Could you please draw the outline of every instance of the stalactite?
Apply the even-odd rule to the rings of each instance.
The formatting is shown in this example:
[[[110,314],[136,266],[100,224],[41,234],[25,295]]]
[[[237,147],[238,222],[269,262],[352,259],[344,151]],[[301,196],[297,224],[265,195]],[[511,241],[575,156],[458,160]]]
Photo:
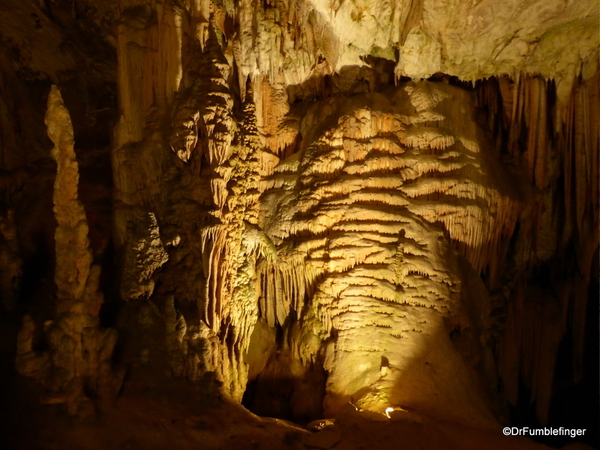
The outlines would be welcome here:
[[[255,262],[259,255],[270,260],[273,253],[269,239],[257,228],[258,214],[257,204],[260,163],[259,154],[260,148],[252,90],[248,89],[242,115],[241,126],[226,130],[220,128],[234,125],[231,98],[225,93],[228,78],[220,50],[213,36],[206,42],[204,56],[205,71],[213,71],[213,77],[208,80],[216,86],[216,92],[204,92],[200,98],[200,119],[206,131],[208,170],[212,178],[213,215],[220,223],[206,226],[201,230],[201,251],[205,254],[206,298],[200,316],[206,331],[204,339],[210,342],[210,354],[199,355],[205,361],[208,371],[214,371],[224,386],[224,394],[240,402],[247,380],[247,367],[243,361],[258,314],[258,294],[255,290],[256,283]],[[197,83],[207,83],[203,78],[198,78]],[[187,354],[186,359],[194,358],[194,354]]]
[[[111,153],[115,187],[114,236],[116,247],[120,248],[127,241],[128,225],[149,210],[156,213],[160,201],[168,148],[162,134],[164,117],[171,106],[182,79],[182,43],[183,11],[170,3],[153,6],[134,1],[124,5],[120,12],[116,46],[119,57],[118,71],[120,118],[115,130],[114,148]]]
[[[520,285],[529,281],[537,265],[550,264],[556,274],[550,282],[555,288],[559,298],[555,298],[548,292],[535,293],[535,297],[550,297],[542,301],[548,311],[536,311],[537,304],[525,302],[523,288],[514,289],[508,300],[508,320],[499,352],[500,370],[508,399],[513,405],[519,400],[518,380],[521,375],[532,394],[531,401],[535,401],[538,418],[545,423],[552,393],[552,381],[559,343],[568,329],[564,321],[569,310],[574,312],[569,328],[573,335],[573,373],[575,382],[581,378],[581,363],[585,324],[584,311],[587,303],[588,275],[591,269],[591,257],[598,245],[598,193],[592,187],[598,185],[598,123],[590,117],[598,117],[597,102],[587,102],[598,97],[598,73],[590,79],[576,84],[567,103],[549,103],[555,92],[554,83],[533,76],[519,76],[513,84],[500,79],[501,102],[490,102],[491,95],[479,97],[480,104],[496,115],[504,111],[502,125],[495,131],[499,149],[503,146],[503,136],[507,134],[506,152],[515,166],[525,168],[523,175],[537,190],[532,207],[518,218],[519,225],[517,257],[518,279],[511,282]],[[573,275],[553,261],[557,254],[564,254],[570,244],[576,249],[575,260],[570,263],[577,268]],[[481,89],[496,89],[491,82]],[[527,330],[527,336],[516,330]],[[550,307],[556,310],[549,316]]]

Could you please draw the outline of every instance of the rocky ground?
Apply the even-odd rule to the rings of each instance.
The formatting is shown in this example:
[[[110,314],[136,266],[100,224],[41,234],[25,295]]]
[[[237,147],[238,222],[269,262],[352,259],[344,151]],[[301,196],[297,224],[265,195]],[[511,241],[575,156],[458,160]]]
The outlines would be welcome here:
[[[258,417],[241,406],[227,402],[205,393],[190,394],[189,385],[166,377],[148,377],[141,373],[135,381],[135,389],[130,378],[116,404],[96,411],[90,406],[88,417],[68,418],[62,405],[39,405],[40,389],[31,381],[17,375],[11,367],[11,361],[5,357],[2,361],[2,381],[0,392],[0,448],[8,450],[48,449],[61,450],[147,450],[178,449],[234,450],[321,449],[352,450],[426,450],[430,449],[465,450],[540,450],[550,448],[521,437],[504,437],[499,426],[492,429],[475,429],[460,424],[443,422],[404,411],[392,411],[389,418],[383,414],[356,410],[350,404],[336,420],[315,420],[304,427],[278,419]],[[148,390],[159,386],[160,393],[149,394]]]

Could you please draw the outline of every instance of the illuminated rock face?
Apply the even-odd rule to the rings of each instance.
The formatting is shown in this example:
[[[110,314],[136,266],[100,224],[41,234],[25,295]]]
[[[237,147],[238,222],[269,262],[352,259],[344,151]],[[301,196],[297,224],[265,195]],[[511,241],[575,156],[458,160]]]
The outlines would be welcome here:
[[[468,258],[476,266],[485,262],[499,229],[513,227],[515,220],[506,188],[507,183],[484,155],[487,144],[471,117],[473,112],[471,97],[465,91],[448,85],[421,82],[390,90],[387,94],[366,94],[347,99],[333,99],[316,103],[301,121],[299,130],[304,139],[300,151],[274,168],[275,174],[267,179],[261,209],[265,230],[278,249],[278,259],[264,273],[262,314],[271,323],[289,324],[288,317],[293,310],[301,327],[292,338],[292,351],[304,361],[320,360],[328,374],[325,410],[332,415],[351,399],[359,406],[382,411],[388,406],[406,406],[456,418],[484,418],[489,412],[477,389],[476,368],[486,356],[481,346],[489,303],[486,297],[469,299],[464,287],[470,278]],[[451,330],[470,329],[474,360],[465,362],[448,337]],[[464,243],[465,256],[458,255],[448,240]]]
[[[172,373],[198,382],[207,373],[214,373],[225,393],[239,402],[252,375],[276,359],[273,348],[304,367],[323,366],[328,373],[326,407],[329,413],[353,396],[374,409],[397,403],[438,410],[440,415],[472,416],[485,409],[478,389],[470,389],[469,367],[494,372],[485,336],[490,316],[485,291],[477,274],[487,270],[492,288],[500,291],[498,261],[506,255],[518,216],[523,219],[525,205],[511,189],[512,180],[491,157],[493,145],[471,118],[474,99],[459,89],[414,84],[395,90],[403,75],[417,80],[441,72],[467,80],[529,71],[555,78],[559,86],[555,121],[564,109],[574,74],[591,77],[597,55],[588,34],[596,29],[590,18],[597,6],[583,2],[545,12],[543,19],[512,6],[483,1],[468,15],[469,5],[428,2],[277,2],[266,4],[245,0],[236,3],[203,1],[176,7],[168,3],[158,8],[133,0],[122,5],[117,36],[120,117],[111,154],[115,178],[114,239],[117,249],[134,248],[137,241],[155,241],[156,232],[170,258],[152,261],[151,282],[141,291],[167,315],[167,342],[175,357],[169,359]],[[517,123],[519,107],[549,95],[522,89],[507,78],[501,90],[504,113]],[[451,356],[446,367],[432,355],[432,370],[405,370],[421,347]],[[251,342],[259,319],[272,331],[280,327],[286,343]],[[564,53],[565,35],[584,33],[577,51],[550,65],[553,52]],[[469,398],[463,411],[447,412],[447,402],[429,400],[439,391],[453,398]],[[544,158],[533,149],[526,161],[541,175]],[[351,309],[382,310],[364,324]],[[245,361],[254,344],[263,355],[256,364]],[[157,227],[144,228],[149,213],[157,218]],[[454,355],[448,334],[464,347]],[[435,374],[457,372],[460,383]],[[305,111],[317,97],[331,98],[315,105],[310,113]],[[490,20],[495,14],[512,19],[495,24]],[[531,10],[542,9],[542,2],[532,2]],[[486,105],[498,117],[497,103]],[[401,381],[403,369],[414,381]],[[353,338],[365,327],[365,339]],[[522,229],[533,226],[521,220]]]

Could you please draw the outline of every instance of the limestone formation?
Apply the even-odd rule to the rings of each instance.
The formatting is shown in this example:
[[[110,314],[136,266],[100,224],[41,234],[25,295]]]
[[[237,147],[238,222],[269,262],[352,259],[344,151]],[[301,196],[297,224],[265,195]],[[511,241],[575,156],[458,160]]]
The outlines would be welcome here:
[[[25,316],[19,336],[17,355],[17,369],[24,375],[38,378],[50,391],[49,396],[41,401],[47,403],[66,403],[69,414],[76,415],[87,398],[86,392],[91,392],[103,401],[115,396],[119,389],[119,378],[113,374],[111,356],[117,340],[117,332],[113,329],[101,329],[99,325],[99,314],[104,295],[99,291],[100,266],[93,264],[92,252],[89,247],[88,226],[84,208],[78,198],[79,172],[74,150],[73,130],[69,113],[64,105],[59,89],[53,86],[49,96],[46,123],[48,134],[54,144],[52,155],[57,164],[57,173],[54,188],[54,212],[58,226],[55,233],[56,253],[55,277],[56,291],[55,315],[53,320],[44,324],[44,332],[49,350],[37,356],[32,346],[35,325],[29,316]]]
[[[145,217],[138,217],[134,225],[132,224],[128,238],[128,245],[125,251],[123,273],[123,280],[121,284],[121,297],[126,300],[134,300],[143,297],[150,297],[154,289],[153,273],[168,261],[168,255],[164,247],[155,215],[149,212]]]
[[[181,356],[172,360],[172,372],[197,381],[203,372],[216,372],[225,394],[240,400],[250,374],[259,375],[243,362],[257,318],[282,331],[285,341],[275,346],[308,371],[321,366],[328,372],[326,410],[333,414],[350,398],[370,409],[403,404],[466,420],[490,413],[498,374],[513,389],[514,375],[496,369],[489,343],[505,330],[491,319],[492,310],[508,315],[517,291],[490,298],[489,290],[498,290],[507,266],[501,262],[540,220],[547,221],[546,235],[562,225],[548,222],[549,203],[542,207],[539,189],[547,189],[547,148],[552,140],[547,123],[560,130],[572,108],[567,94],[577,75],[591,80],[595,58],[593,40],[588,39],[596,6],[582,2],[565,11],[553,9],[534,25],[526,11],[484,3],[460,19],[443,12],[449,6],[426,3],[388,4],[375,15],[368,15],[369,3],[276,3],[258,7],[248,0],[237,5],[203,2],[183,10],[166,5],[156,24],[151,8],[127,5],[119,37],[125,57],[120,65],[122,114],[112,163],[116,174],[116,244],[126,243],[125,224],[138,222],[133,211],[141,205],[157,217],[157,225],[182,237],[182,245],[168,251],[190,276],[184,287],[177,283],[177,272],[167,264],[150,278],[164,282],[154,298],[169,311],[168,342]],[[408,381],[466,399],[463,411],[428,404],[430,390],[419,397],[412,388],[398,388],[401,370],[419,345],[448,354],[446,371],[464,371],[462,387],[432,376],[439,369],[415,370]],[[441,72],[469,82],[489,76],[503,77],[492,94],[486,86],[475,87],[475,94],[439,83],[400,83],[400,77],[426,78]],[[579,51],[550,66],[548,58],[574,30],[567,23],[582,24]],[[497,159],[499,147],[515,153],[525,131],[528,136],[523,148],[509,163],[524,169],[510,172]],[[556,79],[557,104],[552,106],[552,117],[544,115],[549,106],[544,77]],[[156,55],[131,54],[133,47],[155,41],[164,32],[164,44],[155,44]],[[142,63],[163,69],[149,70],[144,85],[136,85],[131,72]],[[162,176],[176,193],[164,195],[156,188]],[[524,265],[536,264],[527,249],[518,247]],[[488,124],[479,121],[479,107],[490,113]],[[548,399],[547,386],[538,393],[540,406]],[[510,25],[489,20],[494,16],[511,18]],[[478,38],[494,29],[500,34],[492,39]],[[174,199],[167,210],[160,205],[161,198]],[[360,369],[353,363],[364,356],[368,363]],[[497,141],[500,126],[510,140]],[[538,73],[539,78],[516,75],[522,71]],[[579,205],[595,201],[590,193]],[[534,1],[528,12],[543,8]],[[486,286],[476,274],[486,272]],[[588,180],[598,178],[592,168]]]
[[[483,156],[487,144],[472,119],[473,104],[463,90],[424,82],[406,85],[384,96],[373,94],[316,104],[301,121],[301,132],[314,133],[306,137],[296,166],[283,161],[268,180],[261,212],[267,233],[278,248],[278,258],[263,273],[264,301],[260,312],[272,325],[289,323],[288,316],[297,317],[301,325],[299,335],[290,337],[291,351],[305,363],[320,361],[328,373],[326,411],[333,414],[351,399],[359,406],[382,411],[387,407],[400,405],[454,416],[486,417],[481,400],[469,393],[474,382],[470,371],[444,335],[451,329],[471,330],[475,348],[486,338],[485,298],[477,299],[479,313],[469,313],[462,258],[449,246],[445,236],[462,245],[460,249],[474,267],[483,267],[493,255],[501,229],[510,233],[515,224],[516,197],[512,199],[501,174],[493,174],[493,162]],[[315,130],[302,126],[314,122],[328,124]],[[469,404],[470,411],[458,411],[457,404]],[[452,410],[436,411],[439,405],[452,405]],[[461,400],[443,397],[451,392],[460,395]],[[442,373],[462,374],[449,380]],[[462,118],[460,123],[453,121],[459,111]],[[318,337],[314,342],[307,341],[312,334]],[[435,397],[437,406],[428,402]]]

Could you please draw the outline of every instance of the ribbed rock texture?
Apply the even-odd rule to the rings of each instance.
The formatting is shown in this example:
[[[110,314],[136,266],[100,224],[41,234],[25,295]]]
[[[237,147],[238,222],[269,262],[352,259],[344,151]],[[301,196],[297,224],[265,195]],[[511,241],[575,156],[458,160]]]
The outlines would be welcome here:
[[[560,346],[572,348],[571,384],[583,379],[586,313],[598,252],[599,83],[598,66],[598,3],[594,1],[330,0],[120,1],[116,5],[76,0],[68,7],[59,2],[11,2],[15,9],[0,8],[1,37],[0,86],[12,86],[0,95],[0,284],[3,307],[24,317],[18,341],[17,367],[21,373],[38,378],[75,414],[88,393],[101,397],[117,391],[120,379],[111,368],[116,359],[134,375],[179,377],[243,404],[258,413],[302,421],[338,414],[348,404],[382,413],[388,406],[480,427],[509,419],[509,407],[533,401],[541,424],[548,419]],[[53,219],[40,224],[30,218],[44,209],[44,187],[55,170]],[[46,125],[54,147],[43,137],[39,106],[50,90]],[[48,290],[56,294],[49,311],[41,299]],[[26,276],[40,285],[39,290],[21,287]],[[17,103],[32,114],[7,113]],[[29,38],[22,33],[33,21],[36,31]],[[55,285],[43,284],[51,274]]]
[[[263,271],[261,312],[271,325],[293,323],[292,313],[300,323],[289,328],[290,351],[303,362],[321,362],[328,375],[325,409],[332,414],[352,399],[359,406],[377,410],[396,404],[452,416],[485,417],[481,392],[473,393],[472,386],[482,382],[471,374],[492,368],[484,366],[493,358],[481,348],[487,334],[489,306],[481,280],[477,281],[472,267],[481,268],[497,255],[500,234],[513,232],[519,207],[516,192],[511,192],[506,174],[494,167],[494,161],[484,156],[489,145],[473,120],[473,101],[465,91],[441,83],[409,83],[383,94],[361,94],[348,99],[339,98],[317,103],[299,123],[304,145],[295,154],[275,167],[275,174],[268,178],[261,208],[265,230],[278,249],[278,257]],[[454,348],[448,336],[454,329],[472,350],[468,364]],[[456,242],[462,257],[449,243]]]

